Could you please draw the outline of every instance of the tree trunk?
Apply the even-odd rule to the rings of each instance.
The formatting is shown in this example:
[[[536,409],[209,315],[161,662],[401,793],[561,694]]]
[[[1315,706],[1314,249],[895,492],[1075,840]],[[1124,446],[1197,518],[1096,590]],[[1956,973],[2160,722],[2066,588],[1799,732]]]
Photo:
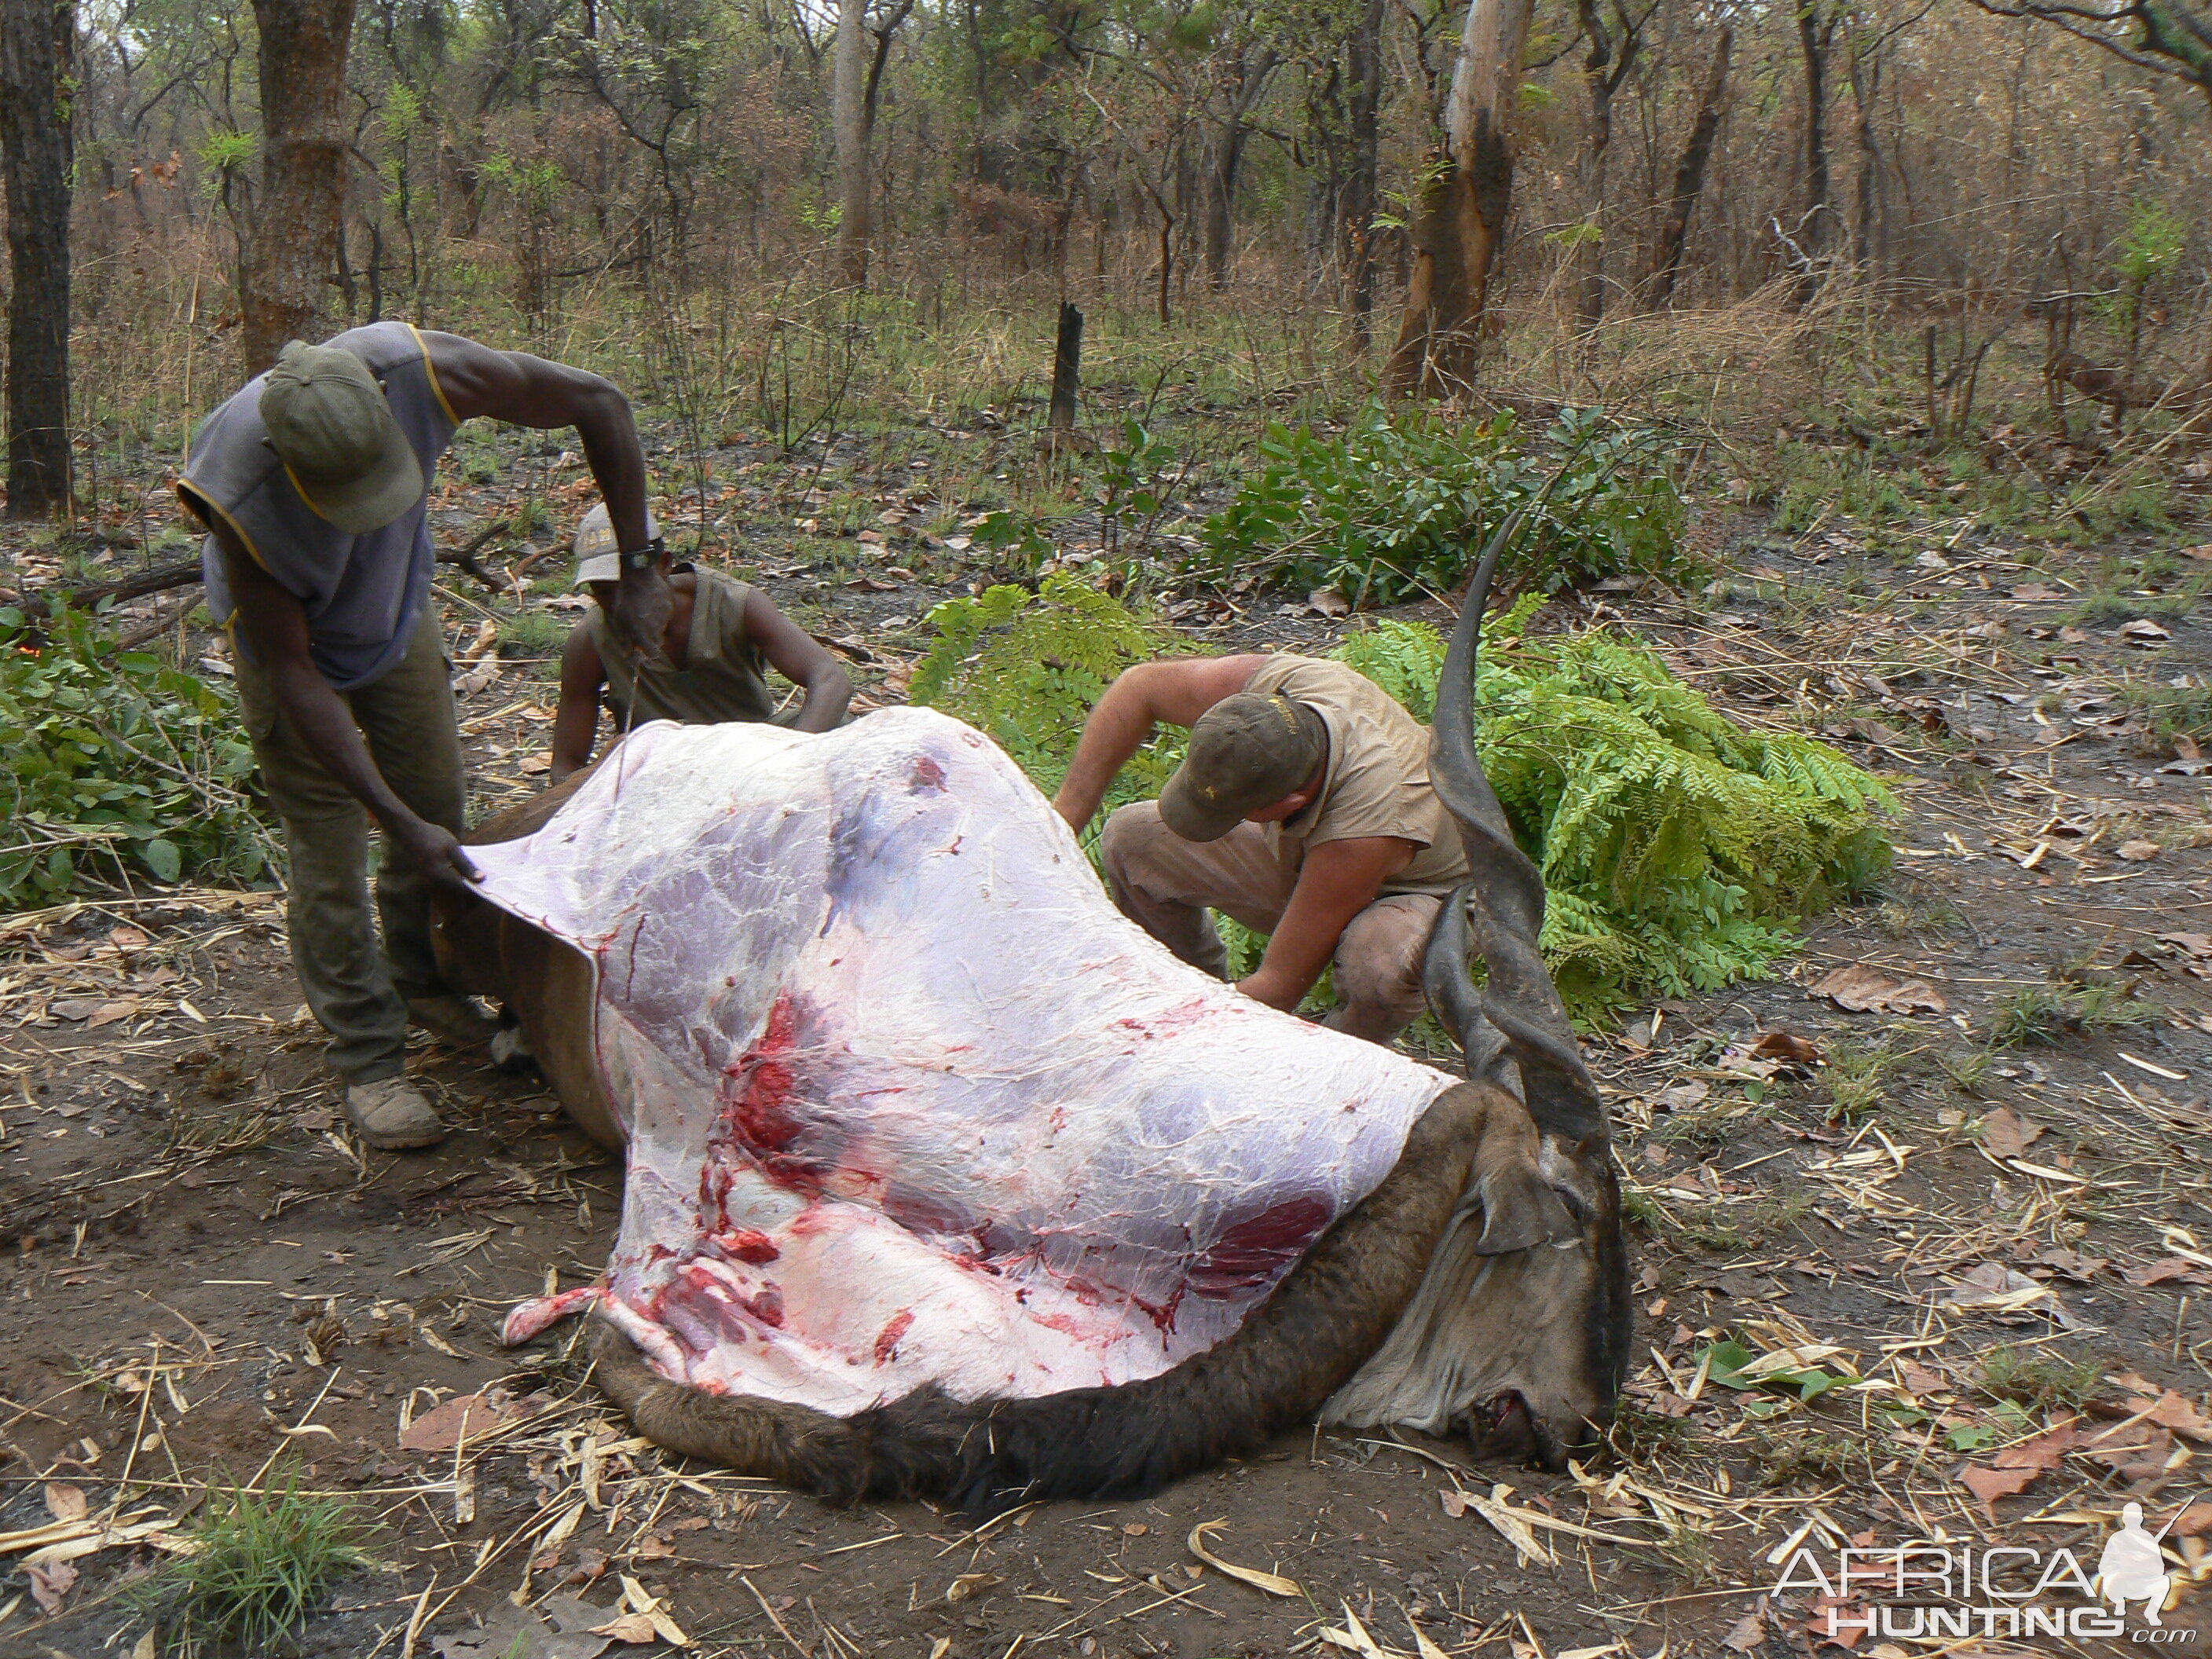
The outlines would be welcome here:
[[[1366,0],[1348,55],[1352,161],[1344,201],[1353,331],[1358,349],[1364,353],[1369,347],[1376,281],[1376,264],[1371,242],[1377,204],[1379,169],[1379,116],[1382,102],[1382,0]]]
[[[70,511],[72,501],[71,448],[69,426],[70,194],[72,114],[65,90],[74,60],[75,9],[67,0],[0,0],[0,157],[4,167],[11,286],[8,319],[7,403],[9,516],[22,520]]]
[[[1808,258],[1818,260],[1828,249],[1832,214],[1832,191],[1826,131],[1827,106],[1827,66],[1835,25],[1834,17],[1822,20],[1820,0],[1800,0],[1796,20],[1803,69],[1806,105],[1802,149],[1802,193],[1806,210],[1795,240]]]
[[[1397,396],[1450,396],[1472,388],[1490,278],[1503,244],[1514,167],[1510,122],[1517,103],[1532,0],[1472,0],[1445,112],[1442,174],[1425,190],[1412,225],[1413,255],[1400,336],[1389,368],[1388,384]]]
[[[1688,228],[1698,199],[1724,108],[1733,42],[1733,26],[1723,23],[1718,33],[1711,63],[1690,132],[1680,155],[1655,247],[1650,303],[1655,309],[1668,306],[1682,262]]]
[[[840,0],[833,70],[833,115],[842,207],[838,229],[839,279],[855,287],[865,283],[867,276],[872,229],[866,86],[869,60],[866,21],[867,0]]]
[[[1853,239],[1853,262],[1871,270],[1881,264],[1887,251],[1883,228],[1882,155],[1875,130],[1875,112],[1880,93],[1881,64],[1878,55],[1863,59],[1853,50],[1847,64],[1856,116],[1856,136],[1860,153]]]
[[[1579,20],[1590,45],[1582,66],[1588,97],[1584,143],[1578,160],[1577,174],[1586,218],[1574,248],[1577,273],[1576,283],[1577,325],[1585,331],[1601,321],[1605,301],[1605,256],[1603,230],[1607,163],[1613,129],[1613,99],[1617,82],[1613,74],[1613,45],[1599,10],[1598,0],[1578,0]]]
[[[320,335],[331,275],[335,270],[346,179],[348,131],[343,117],[346,63],[355,9],[354,0],[253,0],[258,37],[258,81],[264,132],[263,181],[241,295],[242,344],[248,374],[268,368],[287,341]]]

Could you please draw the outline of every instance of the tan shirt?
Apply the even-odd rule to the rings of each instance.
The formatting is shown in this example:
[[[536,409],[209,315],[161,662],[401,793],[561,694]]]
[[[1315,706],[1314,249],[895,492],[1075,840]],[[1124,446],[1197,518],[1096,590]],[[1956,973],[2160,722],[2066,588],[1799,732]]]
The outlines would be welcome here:
[[[1270,656],[1253,674],[1243,690],[1259,695],[1279,694],[1316,710],[1329,732],[1329,755],[1319,796],[1291,820],[1265,826],[1279,859],[1297,865],[1308,848],[1334,841],[1387,836],[1415,842],[1419,848],[1409,866],[1383,883],[1382,894],[1447,894],[1468,877],[1468,866],[1457,829],[1432,789],[1429,772],[1430,732],[1376,684],[1342,663],[1290,654]]]
[[[584,622],[599,656],[605,681],[605,701],[618,727],[659,719],[689,724],[770,721],[777,706],[764,678],[763,653],[747,632],[744,616],[750,586],[713,570],[692,568],[697,581],[684,666],[679,669],[658,654],[634,671],[612,635],[606,618],[595,605]]]

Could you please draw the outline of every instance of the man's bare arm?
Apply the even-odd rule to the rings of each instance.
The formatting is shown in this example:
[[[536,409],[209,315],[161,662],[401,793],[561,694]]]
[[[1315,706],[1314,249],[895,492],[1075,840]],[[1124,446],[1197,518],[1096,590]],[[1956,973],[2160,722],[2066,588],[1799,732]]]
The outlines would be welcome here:
[[[452,833],[415,815],[388,787],[374,763],[343,701],[312,662],[307,617],[300,601],[270,578],[218,519],[213,526],[237,611],[237,623],[254,659],[266,675],[273,698],[314,757],[356,798],[428,878],[442,885],[463,890],[478,876],[475,867]]]
[[[1255,1000],[1285,1012],[1294,1012],[1332,957],[1346,926],[1378,896],[1382,884],[1407,866],[1419,848],[1416,842],[1398,837],[1377,836],[1326,842],[1304,854],[1297,885],[1269,942],[1260,967],[1237,988]]]
[[[432,367],[453,415],[459,420],[486,417],[538,428],[574,426],[607,507],[618,548],[627,552],[647,544],[647,472],[629,403],[619,389],[600,376],[523,353],[498,351],[455,335],[425,331]],[[635,570],[623,567],[612,619],[632,652],[643,658],[658,653],[672,600],[664,575],[657,569]]]
[[[769,662],[786,678],[805,689],[805,701],[792,729],[814,733],[831,730],[843,719],[852,696],[851,680],[836,658],[782,613],[766,595],[754,588],[748,594],[744,617],[746,629]]]
[[[1264,659],[1256,653],[1220,658],[1170,659],[1134,665],[1118,677],[1091,711],[1054,805],[1078,832],[1089,823],[1120,769],[1162,723],[1188,727],[1220,700],[1241,691]]]
[[[605,680],[605,670],[587,626],[580,624],[573,629],[562,652],[559,699],[552,738],[550,781],[556,785],[590,763],[599,726],[600,690]]]

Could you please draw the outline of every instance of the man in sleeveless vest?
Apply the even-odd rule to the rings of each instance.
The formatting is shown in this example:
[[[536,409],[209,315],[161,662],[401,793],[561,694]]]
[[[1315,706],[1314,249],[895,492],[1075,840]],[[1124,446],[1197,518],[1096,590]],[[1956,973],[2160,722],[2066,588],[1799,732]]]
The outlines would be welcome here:
[[[1122,805],[1105,823],[1099,847],[1106,882],[1118,906],[1186,962],[1225,979],[1227,956],[1208,908],[1270,937],[1261,964],[1238,988],[1266,1005],[1293,1012],[1332,962],[1339,1004],[1327,1023],[1351,1034],[1385,1044],[1425,1009],[1421,966],[1428,935],[1444,900],[1469,870],[1456,830],[1429,781],[1429,732],[1376,684],[1343,664],[1286,653],[1139,664],[1119,677],[1092,710],[1054,806],[1079,832],[1091,821],[1117,771],[1163,722],[1191,729],[1187,757],[1157,800]]]
[[[648,541],[644,461],[626,400],[611,383],[590,374],[395,321],[347,331],[319,348],[295,342],[199,428],[179,494],[209,530],[202,556],[210,608],[231,633],[241,713],[288,844],[289,945],[307,1006],[330,1036],[325,1055],[343,1082],[346,1115],[365,1140],[380,1150],[434,1145],[445,1133],[432,1103],[404,1075],[410,1021],[453,1042],[480,1041],[490,1025],[440,983],[431,952],[429,900],[434,885],[465,889],[477,873],[458,840],[466,803],[456,711],[438,612],[429,596],[434,556],[425,520],[428,480],[461,421],[481,416],[537,428],[575,427],[623,548],[616,622],[628,641],[659,639],[671,605],[659,548]],[[381,943],[369,907],[368,821],[383,831],[374,899]]]
[[[586,515],[577,533],[575,586],[590,588],[597,605],[571,632],[562,653],[560,702],[552,738],[551,778],[556,784],[591,763],[603,699],[618,735],[650,720],[692,724],[771,721],[778,710],[763,670],[769,664],[805,694],[788,725],[804,732],[830,730],[844,718],[853,690],[848,677],[827,650],[786,617],[763,592],[722,574],[687,562],[665,568],[673,601],[659,653],[633,664],[619,648],[610,617],[619,599],[619,562],[611,522],[603,505]]]

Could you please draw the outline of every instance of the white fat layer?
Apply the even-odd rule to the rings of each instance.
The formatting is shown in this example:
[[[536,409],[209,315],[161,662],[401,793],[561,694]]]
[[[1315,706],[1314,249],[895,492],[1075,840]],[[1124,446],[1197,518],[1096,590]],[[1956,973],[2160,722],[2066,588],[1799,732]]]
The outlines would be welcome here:
[[[1389,1174],[1414,1121],[1451,1080],[1389,1051],[1273,1012],[1180,962],[1117,913],[1066,824],[1000,750],[972,729],[930,710],[895,708],[817,737],[761,726],[641,727],[535,836],[473,850],[491,900],[585,951],[597,968],[596,1041],[610,1099],[631,1137],[622,1231],[609,1268],[610,1304],[665,1376],[844,1414],[933,1382],[959,1398],[1021,1397],[1151,1376],[1232,1334],[1317,1236]]]

